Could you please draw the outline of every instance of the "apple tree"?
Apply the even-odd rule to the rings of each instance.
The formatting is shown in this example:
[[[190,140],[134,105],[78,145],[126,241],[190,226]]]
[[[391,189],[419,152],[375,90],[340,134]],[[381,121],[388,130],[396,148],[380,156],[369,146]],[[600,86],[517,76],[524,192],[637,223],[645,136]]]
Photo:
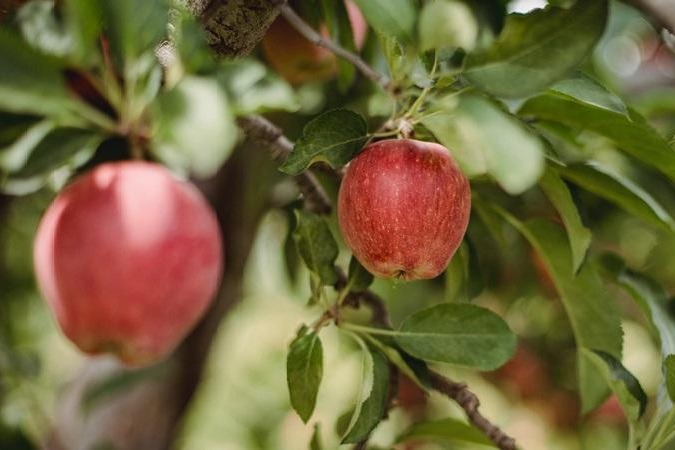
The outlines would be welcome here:
[[[211,378],[248,379],[234,357],[222,366],[217,336],[226,328],[247,336],[246,349],[279,390],[248,380],[259,400],[222,405],[249,438],[224,437],[213,448],[408,449],[467,448],[622,448],[652,450],[675,448],[675,153],[671,141],[675,128],[675,14],[659,1],[393,0],[17,0],[0,2],[0,449],[207,449],[190,431]],[[266,284],[296,310],[291,320],[276,308],[262,328],[238,314]],[[265,357],[268,348],[279,349],[282,359]]]

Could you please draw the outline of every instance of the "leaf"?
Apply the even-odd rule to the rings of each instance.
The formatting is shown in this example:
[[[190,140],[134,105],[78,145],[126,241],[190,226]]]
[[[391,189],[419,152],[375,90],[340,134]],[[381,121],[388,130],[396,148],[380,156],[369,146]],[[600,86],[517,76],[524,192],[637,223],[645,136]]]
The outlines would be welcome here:
[[[100,2],[104,31],[110,42],[110,47],[120,66],[134,65],[132,61],[145,53],[152,52],[157,45],[166,37],[168,18],[168,2],[164,0],[118,0]]]
[[[400,436],[396,440],[397,443],[415,439],[432,439],[453,444],[469,443],[490,446],[494,445],[482,432],[471,426],[454,418],[446,418],[439,420],[419,422],[412,425]]]
[[[504,190],[513,195],[520,194],[535,184],[544,170],[544,155],[541,141],[518,119],[483,97],[472,95],[462,96],[454,115],[444,114],[435,115],[424,120],[423,124],[433,133],[440,142],[452,151],[463,171],[470,177],[486,173],[491,174]]]
[[[549,167],[545,171],[544,175],[539,182],[542,189],[560,215],[567,232],[568,238],[572,253],[572,270],[576,273],[584,260],[591,241],[591,231],[583,225],[578,211],[567,186],[555,171]]]
[[[413,36],[416,19],[416,8],[411,0],[353,0],[361,10],[367,21],[378,33],[398,39],[401,43],[411,43],[413,40]]]
[[[484,288],[484,282],[481,270],[474,247],[467,238],[453,257],[445,273],[445,295],[446,301],[468,302],[481,293]]]
[[[671,401],[675,401],[675,354],[670,354],[665,358],[664,363],[664,368],[665,380],[667,391]]]
[[[544,9],[537,9],[525,15],[512,14],[507,17],[505,27],[497,40],[486,50],[468,55],[464,75],[472,83],[491,94],[504,97],[524,97],[542,90],[564,77],[584,60],[591,51],[603,33],[608,15],[608,6],[605,0],[590,1],[577,1],[573,7],[566,9],[550,6]]]
[[[569,96],[557,93],[548,93],[528,100],[520,109],[519,115],[535,117],[539,120],[548,120],[561,123],[576,128],[591,131],[601,135],[609,139],[621,150],[664,174],[672,180],[675,180],[675,150],[669,146],[665,139],[649,126],[641,116],[633,110],[629,110],[629,117],[619,113],[585,103]]]
[[[434,0],[425,4],[420,14],[418,26],[420,45],[422,51],[434,49],[461,47],[465,50],[473,50],[478,36],[478,24],[470,8],[465,3],[453,0]]]
[[[292,151],[280,168],[281,171],[291,175],[297,175],[315,162],[320,161],[326,162],[333,168],[338,168],[346,164],[360,151],[367,139],[367,125],[362,116],[349,110],[338,109],[324,113],[310,122],[304,127],[302,136],[297,141]]]
[[[636,216],[657,227],[671,232],[675,231],[675,222],[669,214],[654,198],[635,183],[595,161],[565,166],[551,162],[550,166],[563,177],[575,184],[615,204],[627,212]]]
[[[275,110],[296,111],[299,105],[293,90],[289,85],[267,69],[262,63],[249,58],[243,58],[238,60],[225,62],[219,69],[217,76],[232,103],[232,108],[236,115],[242,115],[266,112]]]
[[[356,292],[360,292],[366,290],[372,283],[374,279],[374,276],[364,268],[356,258],[352,256],[349,264],[348,273],[348,282],[347,284],[351,286],[351,291]]]
[[[323,351],[321,341],[315,332],[303,329],[291,344],[287,359],[287,380],[291,403],[294,409],[306,424],[314,410],[318,392],[323,375]]]
[[[36,51],[5,28],[0,27],[0,110],[21,113],[61,116],[68,112],[72,103],[61,72],[63,67],[61,62]]]
[[[484,370],[496,369],[507,361],[515,352],[516,337],[503,320],[496,314],[486,309],[469,304],[457,303],[444,303],[416,312],[403,321],[398,332],[394,336],[395,341],[408,353],[422,360],[449,363]]]
[[[630,117],[626,106],[621,99],[595,80],[582,73],[578,73],[574,76],[557,83],[550,88],[551,91],[560,93],[566,95],[586,104],[624,115],[627,119]]]
[[[353,417],[347,432],[341,442],[342,444],[351,443],[357,443],[366,438],[382,419],[386,412],[388,399],[389,385],[389,365],[386,356],[378,350],[372,347],[367,347],[368,359],[371,362],[368,365],[372,371],[372,377],[366,377],[365,383],[371,381],[371,386],[363,389],[362,393],[368,392],[368,397],[361,400],[361,406],[356,408],[355,417]]]
[[[582,349],[582,351],[596,366],[603,374],[611,389],[617,396],[622,407],[629,421],[635,423],[642,415],[646,408],[648,399],[638,380],[614,357],[606,352],[598,351],[591,351],[587,349]]]
[[[347,5],[343,0],[321,0],[321,8],[324,18],[324,22],[327,26],[331,37],[333,41],[338,43],[343,48],[354,53],[358,53]],[[345,92],[353,83],[356,77],[356,69],[354,65],[342,58],[337,58],[338,72],[338,87],[341,92]],[[355,7],[353,4],[349,7]]]
[[[73,47],[73,37],[64,26],[62,22],[58,20],[55,14],[54,2],[47,0],[36,0],[28,3],[21,8],[17,13],[17,17],[24,40],[36,49],[54,56],[64,56],[70,53]]]
[[[164,163],[183,172],[190,171],[203,178],[213,175],[230,155],[237,141],[238,131],[226,96],[217,81],[206,77],[186,76],[176,87],[159,98],[156,107],[156,111],[159,118],[157,137],[153,142],[155,152]]]
[[[102,23],[102,14],[100,1],[85,0],[70,0],[64,3],[64,11],[67,27],[71,32],[73,39],[73,52],[77,61],[85,62],[94,55],[98,56],[97,39],[100,35]]]
[[[578,349],[577,356],[577,370],[583,411],[588,412],[600,404],[606,396],[606,388],[596,367],[580,349],[589,349],[603,351],[617,358],[621,356],[622,344],[622,333],[619,314],[616,304],[606,291],[598,274],[594,267],[588,263],[583,264],[576,275],[572,269],[572,256],[565,234],[561,228],[555,225],[538,219],[523,223],[503,210],[493,205],[493,209],[497,211],[513,226],[520,231],[541,256],[560,295],[572,328]]]
[[[55,128],[55,124],[49,120],[43,120],[25,129],[23,133],[17,137],[14,142],[0,150],[0,168],[8,172],[14,172],[20,170],[26,163],[31,153],[40,142]]]
[[[293,235],[299,254],[309,269],[311,271],[319,276],[324,284],[329,285],[333,285],[337,281],[337,277],[334,264],[338,254],[338,249],[337,244],[325,220],[319,216],[313,213],[301,210],[295,210],[295,216],[297,225]]]
[[[320,427],[318,423],[317,422],[314,426],[314,430],[311,439],[309,447],[309,450],[322,450],[321,439]]]

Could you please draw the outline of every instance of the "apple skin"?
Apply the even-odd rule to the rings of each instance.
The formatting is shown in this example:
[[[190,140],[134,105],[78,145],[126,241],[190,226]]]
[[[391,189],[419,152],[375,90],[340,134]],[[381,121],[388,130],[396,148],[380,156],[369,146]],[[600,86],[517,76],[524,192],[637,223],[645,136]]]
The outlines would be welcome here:
[[[206,311],[218,287],[223,267],[222,241],[216,217],[206,201],[194,186],[176,179],[161,165],[143,162],[104,163],[77,179],[60,193],[47,210],[39,225],[34,245],[34,264],[39,287],[65,335],[86,354],[112,353],[129,366],[144,366],[158,361],[170,354]]]
[[[338,199],[338,217],[341,230],[347,244],[365,268],[378,277],[411,280],[435,278],[444,270],[460,244],[468,226],[471,206],[470,184],[461,172],[445,147],[438,144],[408,139],[389,139],[369,144],[350,164],[340,187]]]
[[[325,81],[335,76],[337,69],[337,60],[335,55],[330,51],[314,44],[308,40],[292,27],[283,16],[279,16],[271,25],[261,43],[265,57],[272,67],[285,79],[290,83],[297,85],[313,81]],[[367,29],[367,24],[359,8],[350,1],[345,2],[352,29],[356,46],[360,49],[365,41]],[[323,24],[320,28],[320,33],[325,37],[329,36],[328,30]]]

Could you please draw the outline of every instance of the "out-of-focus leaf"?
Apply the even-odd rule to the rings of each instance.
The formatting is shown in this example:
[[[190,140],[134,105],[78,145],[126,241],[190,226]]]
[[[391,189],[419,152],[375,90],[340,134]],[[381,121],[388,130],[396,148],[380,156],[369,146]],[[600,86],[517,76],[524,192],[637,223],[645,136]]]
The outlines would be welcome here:
[[[629,116],[600,107],[563,94],[552,92],[530,99],[521,108],[518,114],[528,117],[533,117],[539,120],[548,120],[561,123],[576,128],[595,132],[609,139],[621,150],[661,172],[672,180],[675,180],[675,151],[662,136],[649,126],[637,112],[629,109]]]
[[[24,39],[33,47],[48,54],[58,56],[64,56],[71,52],[74,46],[73,37],[64,26],[62,21],[57,20],[54,9],[54,2],[50,0],[34,0],[23,6],[19,11],[17,17]]]
[[[505,97],[524,97],[542,90],[564,77],[585,59],[603,33],[608,13],[607,0],[579,1],[572,7],[567,9],[550,6],[544,9],[537,9],[525,15],[513,14],[508,16],[503,31],[493,45],[484,51],[471,54],[467,57],[464,75],[467,79],[480,88],[494,95]]]
[[[418,358],[428,361],[442,362],[484,370],[496,369],[507,361],[515,352],[516,337],[501,317],[489,310],[469,304],[459,303],[444,303],[416,312],[403,321],[399,330],[394,335],[394,339],[403,350]]]
[[[361,10],[367,21],[377,32],[387,36],[393,37],[403,43],[411,43],[413,39],[416,17],[416,8],[411,0],[354,0]]]
[[[484,433],[465,423],[453,418],[448,418],[439,420],[418,422],[414,424],[398,437],[396,442],[405,442],[411,440],[430,439],[436,441],[457,444],[467,443],[488,446],[493,446],[493,443],[486,437]]]
[[[322,12],[331,37],[336,42],[342,47],[354,53],[358,53],[355,41],[354,32],[348,11],[349,6],[343,0],[321,0]],[[356,69],[354,65],[342,58],[337,58],[338,72],[338,87],[343,93],[352,85],[355,79]],[[351,7],[355,7],[352,3]]]
[[[582,349],[582,351],[589,360],[600,370],[612,391],[616,394],[623,409],[629,420],[634,423],[641,417],[646,408],[648,399],[638,380],[613,356],[605,352]]]
[[[582,73],[579,73],[574,76],[554,84],[549,90],[560,93],[576,99],[581,102],[600,108],[624,115],[629,118],[627,107],[621,99],[595,80]]]
[[[351,286],[351,291],[358,292],[366,290],[372,283],[375,277],[363,267],[355,257],[352,257],[349,264],[348,273],[348,282]]]
[[[671,232],[675,231],[675,221],[665,209],[648,193],[635,183],[597,162],[590,162],[565,166],[551,162],[550,166],[563,177],[575,184],[615,204],[626,211],[660,228]]]
[[[426,119],[422,122],[436,137],[443,144],[450,149],[465,173],[470,177],[488,173],[509,193],[515,195],[523,192],[535,184],[544,170],[544,154],[541,141],[518,119],[485,98],[474,95],[466,95],[461,97],[460,103],[452,114],[437,114]]]
[[[291,343],[287,359],[287,379],[291,403],[293,407],[303,421],[307,423],[314,410],[317,396],[323,375],[323,351],[321,341],[316,333],[303,328],[293,342]]]
[[[21,169],[26,163],[31,153],[35,148],[44,138],[48,134],[55,128],[55,124],[49,120],[43,120],[26,129],[14,142],[0,150],[0,168],[8,172],[15,172]]]
[[[366,361],[366,370],[372,370],[372,375],[364,377],[364,385],[369,382],[370,386],[363,386],[361,393],[360,404],[356,409],[348,429],[341,443],[356,443],[366,438],[382,419],[386,412],[389,387],[389,367],[387,358],[383,353],[372,347],[368,347],[364,350]]]
[[[670,354],[665,358],[664,363],[664,374],[667,391],[671,400],[671,401],[675,401],[675,354]]]
[[[309,448],[309,450],[322,450],[323,448],[321,442],[321,438],[320,427],[318,423],[314,425],[314,429],[310,443]]]
[[[319,276],[324,284],[329,285],[335,284],[337,277],[335,270],[335,261],[338,255],[338,249],[337,244],[330,230],[326,221],[321,217],[311,212],[300,210],[295,210],[295,217],[297,225],[293,235],[299,253],[309,270]]]
[[[227,97],[217,81],[206,77],[187,76],[175,88],[160,97],[156,110],[159,118],[157,138],[153,142],[154,150],[163,162],[176,169],[185,172],[191,171],[200,177],[209,177],[215,173],[229,156],[237,141],[238,131],[232,115]]]
[[[546,170],[544,175],[540,180],[540,186],[560,215],[567,231],[568,238],[572,253],[573,272],[576,272],[584,261],[589,246],[591,241],[591,233],[589,229],[584,226],[582,222],[569,190],[564,182],[554,170],[549,167]]]
[[[482,292],[484,287],[482,275],[475,250],[469,240],[465,240],[453,257],[445,273],[445,280],[446,284],[445,291],[446,300],[464,302],[469,301]]]
[[[478,36],[478,24],[469,6],[463,2],[454,0],[433,0],[424,6],[420,14],[418,27],[420,46],[423,51],[433,49],[460,47],[466,50],[473,50]]]
[[[361,115],[348,110],[338,109],[324,113],[307,124],[300,139],[298,139],[292,151],[280,168],[281,171],[291,175],[297,175],[315,162],[322,161],[327,163],[334,168],[338,168],[346,164],[360,151],[367,139],[367,124]]]

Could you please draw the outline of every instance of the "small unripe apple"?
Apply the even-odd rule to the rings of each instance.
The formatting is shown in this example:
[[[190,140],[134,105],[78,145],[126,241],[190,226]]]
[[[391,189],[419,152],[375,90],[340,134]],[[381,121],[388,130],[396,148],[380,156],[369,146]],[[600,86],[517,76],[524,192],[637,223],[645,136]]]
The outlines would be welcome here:
[[[338,207],[339,224],[346,242],[358,260],[374,275],[385,278],[395,277],[410,280],[434,278],[443,272],[462,240],[468,225],[471,206],[470,184],[461,172],[446,148],[438,144],[407,139],[392,139],[376,142],[367,146],[349,165],[339,190]]]
[[[39,225],[34,245],[34,261],[38,285],[65,335],[84,352],[90,354],[111,353],[129,365],[145,365],[158,361],[172,352],[205,312],[214,297],[222,273],[223,253],[220,232],[215,215],[198,190],[190,184],[176,179],[161,165],[143,162],[120,162],[100,165],[76,180],[61,192],[47,210]]]
[[[337,60],[335,55],[330,51],[314,44],[302,35],[283,17],[279,16],[271,25],[262,41],[262,48],[267,60],[282,77],[292,84],[301,84],[311,81],[322,81],[327,80],[335,76],[337,68]],[[360,49],[365,41],[367,25],[358,7],[348,0],[345,3],[353,33],[355,44]],[[328,37],[329,33],[325,25],[321,25],[320,32],[324,37]]]

